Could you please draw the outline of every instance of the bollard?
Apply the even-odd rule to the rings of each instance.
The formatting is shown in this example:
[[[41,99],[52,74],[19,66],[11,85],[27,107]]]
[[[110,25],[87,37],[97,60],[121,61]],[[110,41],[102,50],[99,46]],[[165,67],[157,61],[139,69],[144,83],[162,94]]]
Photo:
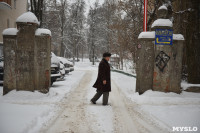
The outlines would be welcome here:
[[[39,92],[47,93],[49,90],[51,80],[50,79],[51,71],[50,67],[51,61],[51,32],[47,29],[37,29],[35,33],[36,36],[35,41],[36,39],[35,50],[35,56],[34,60],[35,64],[35,89],[41,91]]]
[[[3,96],[12,90],[16,89],[16,72],[15,68],[16,64],[16,56],[15,58],[16,52],[16,46],[17,42],[16,37],[18,30],[15,28],[9,28],[3,31],[3,42],[4,49],[3,47],[4,59],[4,75],[3,92]]]

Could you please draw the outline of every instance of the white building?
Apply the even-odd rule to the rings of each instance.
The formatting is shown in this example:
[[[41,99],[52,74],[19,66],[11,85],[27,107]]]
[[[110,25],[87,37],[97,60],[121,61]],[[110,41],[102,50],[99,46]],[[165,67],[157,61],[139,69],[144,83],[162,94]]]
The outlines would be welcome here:
[[[16,23],[15,22],[18,16],[19,16],[25,12],[27,11],[27,0],[0,0],[0,42],[3,42],[3,38],[2,33],[4,29],[9,28],[14,28],[16,27]]]

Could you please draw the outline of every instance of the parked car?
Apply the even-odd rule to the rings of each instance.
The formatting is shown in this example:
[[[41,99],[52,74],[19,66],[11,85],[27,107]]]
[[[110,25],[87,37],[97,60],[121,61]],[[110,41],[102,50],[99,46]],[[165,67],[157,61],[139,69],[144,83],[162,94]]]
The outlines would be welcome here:
[[[64,79],[66,72],[65,71],[65,67],[63,63],[62,62],[61,60],[60,62],[60,67],[61,79]]]
[[[4,43],[0,42],[0,85],[4,84],[3,83],[4,71],[4,63],[3,50],[3,44]]]
[[[0,82],[1,86],[3,84],[4,70],[4,66],[3,68],[4,64],[3,57],[1,57],[0,60]]]
[[[74,67],[72,62],[70,65],[70,72],[73,71],[74,71]]]
[[[62,63],[63,61],[64,67],[65,65],[65,70],[66,74],[70,72],[71,68],[71,64],[73,64],[65,58],[63,57],[57,57],[59,58]]]
[[[57,57],[52,51],[51,53],[51,84],[52,86],[54,82],[59,78],[61,78],[60,67],[60,61]]]

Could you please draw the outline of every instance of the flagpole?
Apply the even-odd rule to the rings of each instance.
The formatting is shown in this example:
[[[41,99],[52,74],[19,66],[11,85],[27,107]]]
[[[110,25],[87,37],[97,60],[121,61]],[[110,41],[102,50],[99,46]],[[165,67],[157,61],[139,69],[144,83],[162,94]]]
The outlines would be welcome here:
[[[147,30],[147,0],[144,0],[144,13],[143,26],[143,31],[146,32]]]

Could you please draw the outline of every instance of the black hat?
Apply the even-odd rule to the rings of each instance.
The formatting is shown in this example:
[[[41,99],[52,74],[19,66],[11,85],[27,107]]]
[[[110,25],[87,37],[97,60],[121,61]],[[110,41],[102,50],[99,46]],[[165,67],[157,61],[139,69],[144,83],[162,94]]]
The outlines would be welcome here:
[[[106,51],[103,55],[103,57],[110,57],[111,55],[111,53],[107,52]]]

